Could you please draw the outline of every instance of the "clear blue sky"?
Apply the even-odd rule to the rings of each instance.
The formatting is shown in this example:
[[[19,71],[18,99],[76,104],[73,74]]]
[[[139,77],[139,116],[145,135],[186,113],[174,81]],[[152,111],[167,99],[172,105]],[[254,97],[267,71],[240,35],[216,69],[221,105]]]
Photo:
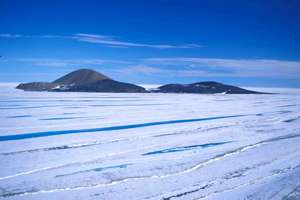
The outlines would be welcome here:
[[[99,71],[117,80],[135,83],[184,83],[208,80],[213,80],[236,85],[247,86],[300,87],[300,1],[296,0],[138,0],[109,0],[105,1],[75,0],[28,0],[24,1],[16,0],[0,0],[0,57],[0,82],[51,81],[66,73],[79,68],[91,68]]]

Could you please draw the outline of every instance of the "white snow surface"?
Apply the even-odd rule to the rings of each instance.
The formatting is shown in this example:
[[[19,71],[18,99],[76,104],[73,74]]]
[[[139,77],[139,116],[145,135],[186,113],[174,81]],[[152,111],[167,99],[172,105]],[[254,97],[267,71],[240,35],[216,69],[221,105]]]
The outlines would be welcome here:
[[[0,199],[45,200],[59,199],[144,200],[160,200],[229,199],[276,199],[295,200],[300,198],[300,90],[290,89],[278,94],[262,95],[240,95],[154,94],[81,93],[49,92],[25,92],[12,88],[16,85],[1,84],[0,92]]]

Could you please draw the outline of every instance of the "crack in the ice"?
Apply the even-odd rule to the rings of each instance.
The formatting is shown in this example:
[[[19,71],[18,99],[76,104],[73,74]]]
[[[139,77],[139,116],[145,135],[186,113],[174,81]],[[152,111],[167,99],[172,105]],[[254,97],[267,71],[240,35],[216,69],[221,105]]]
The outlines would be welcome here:
[[[201,190],[209,188],[213,186],[218,183],[221,184],[223,183],[222,179],[227,181],[232,179],[240,177],[245,175],[245,171],[246,172],[250,170],[257,169],[257,168],[271,163],[274,161],[279,159],[279,157],[268,162],[264,162],[256,164],[250,167],[246,167],[226,174],[220,178],[216,178],[212,180],[208,181],[208,183],[204,185],[207,187],[200,186],[202,187],[199,187],[199,186],[195,189],[189,190],[184,192],[178,193],[174,195],[166,197],[162,197],[162,200],[166,199],[170,200],[169,199],[183,196],[189,194],[197,192]],[[202,186],[204,184],[202,183],[201,183]],[[165,196],[163,195],[158,195],[161,196]],[[201,185],[200,184],[196,184],[199,185]],[[219,180],[220,179],[222,180]]]
[[[282,200],[295,200],[300,199],[300,185],[297,186],[297,187],[292,190],[292,191],[282,198]]]
[[[48,190],[41,190],[34,192],[27,191],[22,194],[17,194],[11,193],[8,195],[13,196],[35,195],[45,193],[50,193],[62,191],[71,191],[89,189],[109,186],[123,183],[125,182],[141,180],[146,179],[151,179],[164,178],[181,175],[182,174],[186,174],[194,171],[198,169],[220,160],[249,150],[269,143],[281,140],[290,139],[300,137],[300,135],[288,135],[286,136],[282,136],[265,140],[258,142],[254,144],[247,145],[225,153],[216,156],[212,158],[202,162],[190,168],[188,168],[182,171],[166,174],[162,175],[144,176],[130,177],[118,180],[112,180],[111,182],[107,183],[96,184],[87,186],[79,186],[64,188],[59,188]],[[236,189],[236,187],[234,187],[230,189]],[[300,165],[295,166],[300,168]],[[206,196],[202,197],[200,198],[206,198]],[[220,192],[224,192],[223,189],[222,191],[218,191]],[[279,173],[284,173],[285,171],[281,172]],[[2,196],[3,198],[3,193],[0,197]],[[296,167],[292,168],[293,169]]]
[[[288,123],[296,121],[300,119],[300,116],[296,116],[296,117],[288,119],[283,121],[284,122]]]
[[[82,148],[87,147],[100,145],[124,141],[133,141],[147,138],[152,137],[161,137],[177,135],[183,135],[199,133],[199,131],[203,132],[204,131],[210,131],[212,130],[226,128],[234,126],[232,125],[227,125],[225,126],[217,126],[209,128],[204,129],[200,128],[195,129],[171,133],[155,135],[142,136],[136,137],[132,139],[127,138],[123,139],[119,139],[107,141],[96,141],[84,143],[65,145],[50,147],[41,148],[24,150],[8,152],[0,153],[0,155],[2,155],[6,156],[24,153],[33,153],[37,152],[46,151],[62,150],[71,149]]]
[[[255,178],[248,182],[232,187],[221,190],[215,191],[206,195],[201,196],[195,199],[197,199],[197,200],[201,199],[205,199],[213,195],[217,195],[222,193],[225,192],[234,190],[241,187],[245,187],[246,186],[255,184],[264,180],[272,177],[275,176],[287,173],[298,168],[300,168],[300,164],[293,167],[288,167],[273,173],[267,176]]]
[[[161,200],[171,200],[172,198],[176,198],[181,197],[195,192],[199,192],[198,191],[206,189],[212,186],[214,184],[210,183],[208,184],[207,184],[199,188],[183,192],[184,193],[180,193],[170,196],[161,198],[163,199]]]
[[[227,141],[225,142],[220,142],[210,143],[194,145],[184,146],[175,147],[161,150],[153,151],[142,154],[144,156],[159,154],[170,153],[185,151],[191,150],[199,148],[207,148],[222,145],[233,142],[234,141]]]

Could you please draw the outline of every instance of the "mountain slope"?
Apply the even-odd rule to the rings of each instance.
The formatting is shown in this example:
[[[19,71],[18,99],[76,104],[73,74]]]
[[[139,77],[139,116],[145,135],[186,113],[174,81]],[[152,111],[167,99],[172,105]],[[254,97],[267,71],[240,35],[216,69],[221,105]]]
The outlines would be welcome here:
[[[58,84],[46,82],[33,82],[29,83],[22,83],[20,84],[15,88],[20,89],[21,89],[25,91],[47,91],[52,89],[58,86]]]
[[[69,84],[82,85],[89,84],[94,82],[101,81],[106,79],[110,79],[108,77],[100,73],[93,70],[87,69],[81,69],[74,71],[52,82],[56,84],[71,85]]]
[[[25,91],[41,91],[72,92],[113,92],[120,93],[118,92],[129,93],[133,93],[148,92],[144,88],[133,84],[120,82],[114,80],[100,73],[93,70],[87,69],[79,69],[68,74],[52,82],[41,82],[23,83],[18,85],[16,89],[21,89]]]
[[[120,82],[110,79],[106,79],[88,84],[75,85],[69,88],[64,90],[60,90],[61,91],[65,91],[82,92],[106,92],[125,93],[137,93],[146,92],[146,90],[144,88],[133,84]],[[55,90],[55,91],[59,91],[59,90]]]
[[[170,93],[191,93],[210,94],[218,93],[235,94],[260,94],[260,92],[253,91],[244,89],[237,87],[216,82],[212,81],[208,81],[206,82],[200,82],[189,84],[170,84],[164,85],[159,87],[155,92]]]
[[[222,93],[227,94],[266,94],[264,93],[258,92],[244,89],[237,87],[216,82],[212,81],[192,83],[193,84],[169,84],[161,86],[157,89],[148,91],[144,88],[133,84],[116,81],[96,71],[88,69],[79,69],[68,74],[52,82],[41,82],[23,83],[17,86],[17,89],[21,89],[27,91],[42,91],[71,92],[98,92],[131,93],[145,93],[149,92],[158,93],[185,93],[208,94]]]

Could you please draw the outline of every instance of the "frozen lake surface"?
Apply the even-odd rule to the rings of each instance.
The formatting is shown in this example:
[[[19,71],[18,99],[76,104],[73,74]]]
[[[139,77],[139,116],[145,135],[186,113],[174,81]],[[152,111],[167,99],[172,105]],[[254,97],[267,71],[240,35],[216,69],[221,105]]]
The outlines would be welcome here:
[[[267,95],[221,95],[171,94],[135,94],[79,93],[26,92],[14,90],[10,84],[0,84],[0,199],[44,199],[92,199],[123,200],[162,199],[166,200],[219,199],[278,199],[293,200],[300,199],[300,90],[278,90],[281,94]]]

